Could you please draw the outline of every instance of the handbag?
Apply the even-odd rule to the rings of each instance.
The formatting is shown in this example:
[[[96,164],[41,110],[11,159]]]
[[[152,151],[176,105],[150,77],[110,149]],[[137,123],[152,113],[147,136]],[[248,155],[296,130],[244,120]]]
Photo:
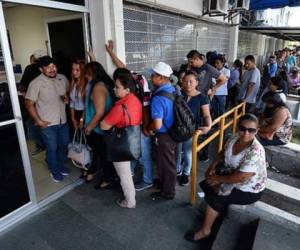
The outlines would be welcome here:
[[[140,125],[134,126],[129,125],[123,128],[118,128],[114,127],[110,130],[106,131],[104,135],[104,139],[106,147],[106,157],[107,161],[112,162],[120,162],[125,161],[138,160],[141,156],[141,130]],[[129,119],[129,124],[131,124],[131,117],[126,106],[122,104],[123,114],[124,116],[127,115]]]
[[[68,158],[70,158],[73,164],[77,167],[86,170],[88,169],[91,162],[91,149],[87,144],[86,137],[82,129],[76,129],[73,137],[73,141],[68,146]],[[78,137],[78,133],[80,133],[79,136],[79,143],[77,139]]]

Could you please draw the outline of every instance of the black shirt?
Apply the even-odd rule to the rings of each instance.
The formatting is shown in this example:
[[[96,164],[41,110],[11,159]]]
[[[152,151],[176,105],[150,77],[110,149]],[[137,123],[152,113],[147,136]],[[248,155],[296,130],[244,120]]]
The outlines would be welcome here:
[[[207,96],[200,93],[196,96],[191,97],[189,101],[187,103],[189,107],[193,113],[195,117],[196,121],[196,128],[203,126],[203,121],[202,106],[205,105],[209,104],[209,101]],[[183,93],[184,98],[187,102],[188,97],[185,93]]]
[[[23,91],[27,91],[29,85],[31,81],[35,79],[35,78],[41,74],[41,73],[37,64],[31,64],[27,66],[26,66],[21,80],[20,83],[21,86]]]

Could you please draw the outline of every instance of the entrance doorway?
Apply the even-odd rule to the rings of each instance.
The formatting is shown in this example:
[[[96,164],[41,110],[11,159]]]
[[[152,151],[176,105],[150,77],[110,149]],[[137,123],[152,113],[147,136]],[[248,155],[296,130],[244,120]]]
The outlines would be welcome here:
[[[75,16],[70,16],[62,17],[51,19],[46,20],[47,24],[48,34],[49,38],[48,49],[55,60],[59,69],[59,73],[63,74],[69,78],[70,76],[70,66],[72,61],[77,59],[84,60],[85,58],[85,47],[84,38],[83,19],[79,14]]]
[[[24,70],[30,63],[30,57],[37,50],[42,50],[49,55],[52,55],[57,62],[59,72],[69,77],[71,69],[71,61],[76,58],[79,59],[85,59],[85,50],[83,15],[72,11],[61,10],[18,4],[3,4],[7,31],[10,36],[11,46],[10,50],[13,55],[14,64],[21,68],[22,73],[18,73],[14,72],[16,85],[19,92],[19,103],[26,137],[26,141],[34,187],[35,188],[36,198],[38,202],[44,200],[59,191],[65,188],[78,183],[81,172],[79,169],[74,167],[70,161],[65,162],[67,167],[71,169],[71,174],[65,177],[63,181],[58,183],[54,182],[50,175],[50,173],[46,159],[45,151],[37,151],[37,145],[40,145],[40,137],[37,138],[38,130],[28,114],[24,106],[24,102],[26,91],[20,88],[20,84]]]

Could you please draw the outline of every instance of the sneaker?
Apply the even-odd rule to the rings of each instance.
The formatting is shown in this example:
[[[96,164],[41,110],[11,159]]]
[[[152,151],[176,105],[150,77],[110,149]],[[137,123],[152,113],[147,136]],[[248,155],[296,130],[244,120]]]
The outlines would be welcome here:
[[[180,179],[179,182],[180,185],[183,186],[187,186],[189,183],[189,176],[188,176],[184,174],[183,174]]]
[[[62,181],[64,179],[63,175],[59,174],[53,174],[51,173],[50,175],[53,180],[53,181],[57,183]]]
[[[63,168],[63,170],[59,172],[64,176],[68,176],[70,173],[70,169],[66,168]]]
[[[178,173],[175,175],[180,176],[182,175],[182,171],[178,171],[180,172],[176,172]]]
[[[154,185],[152,183],[150,184],[143,182],[139,184],[136,184],[135,186],[135,190],[138,191],[142,191],[150,188]]]

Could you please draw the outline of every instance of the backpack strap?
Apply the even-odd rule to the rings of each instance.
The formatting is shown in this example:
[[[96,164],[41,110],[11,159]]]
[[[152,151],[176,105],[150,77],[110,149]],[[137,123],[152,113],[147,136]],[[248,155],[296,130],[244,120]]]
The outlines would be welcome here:
[[[162,96],[167,98],[172,101],[176,100],[175,99],[175,93],[170,93],[165,91],[161,91],[157,93],[153,96]]]

